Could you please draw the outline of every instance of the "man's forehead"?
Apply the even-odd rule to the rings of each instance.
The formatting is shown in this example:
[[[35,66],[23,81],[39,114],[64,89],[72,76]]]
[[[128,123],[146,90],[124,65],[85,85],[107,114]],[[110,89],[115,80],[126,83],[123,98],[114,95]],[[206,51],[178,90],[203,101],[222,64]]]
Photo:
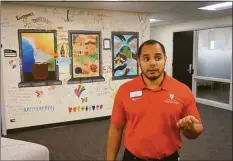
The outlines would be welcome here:
[[[145,44],[142,48],[142,50],[153,49],[161,50],[162,49],[160,45],[158,44]]]
[[[154,53],[158,53],[162,54],[163,52],[163,51],[160,45],[158,44],[152,44],[148,45],[144,45],[141,52],[142,54],[145,53],[149,53],[147,54]]]

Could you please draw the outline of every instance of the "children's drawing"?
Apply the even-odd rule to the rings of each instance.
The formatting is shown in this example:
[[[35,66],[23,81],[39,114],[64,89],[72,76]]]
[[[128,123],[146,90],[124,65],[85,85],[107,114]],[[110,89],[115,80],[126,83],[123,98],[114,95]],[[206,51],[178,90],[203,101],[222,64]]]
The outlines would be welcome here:
[[[70,32],[71,44],[72,65],[72,74],[73,78],[84,78],[100,76],[100,34],[98,33],[89,32],[83,33],[76,32],[74,31],[75,32]]]
[[[113,79],[126,79],[132,77],[134,77],[138,75],[138,66],[137,59],[138,41],[138,33],[136,32],[112,32],[112,43],[113,49],[112,47],[113,57]]]
[[[36,30],[19,30],[19,36],[20,54],[22,61],[22,67],[21,74],[22,82],[40,81],[45,80],[55,80],[57,79],[56,74],[56,69],[55,58],[57,57],[56,50],[55,45],[56,47],[56,31]]]

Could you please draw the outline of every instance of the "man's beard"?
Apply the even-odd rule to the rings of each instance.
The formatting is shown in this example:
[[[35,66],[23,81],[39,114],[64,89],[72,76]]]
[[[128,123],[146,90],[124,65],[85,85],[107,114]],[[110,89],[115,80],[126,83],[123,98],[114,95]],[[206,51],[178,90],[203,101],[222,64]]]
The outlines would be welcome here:
[[[158,75],[154,76],[148,76],[148,74],[146,72],[142,71],[143,75],[148,79],[153,82],[154,81],[158,79],[164,72],[164,67],[160,72],[158,69],[157,73],[158,71]]]

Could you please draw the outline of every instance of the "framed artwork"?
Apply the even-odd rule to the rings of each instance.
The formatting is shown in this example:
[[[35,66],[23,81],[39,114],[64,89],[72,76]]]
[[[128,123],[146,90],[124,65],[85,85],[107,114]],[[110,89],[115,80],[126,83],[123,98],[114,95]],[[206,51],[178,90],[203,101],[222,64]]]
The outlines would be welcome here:
[[[111,40],[106,38],[103,40],[103,46],[104,50],[111,50]]]
[[[27,86],[37,86],[36,84],[46,85],[47,84],[48,86],[48,81],[60,84],[61,83],[55,82],[59,80],[58,75],[58,67],[56,64],[56,59],[57,55],[56,48],[57,43],[56,40],[56,30],[47,30],[27,29],[19,29],[18,31],[19,43],[19,53],[21,60],[21,84],[25,83],[30,85]],[[39,84],[36,82],[40,82]],[[34,85],[31,83],[35,83]]]
[[[138,32],[112,32],[112,75],[113,79],[127,79],[132,78],[138,76],[139,71],[137,59],[137,53],[139,41],[138,34]]]
[[[69,40],[70,54],[72,58],[71,66],[72,80],[76,80],[80,79],[100,77],[101,75],[100,67],[101,65],[100,49],[101,45],[100,36],[100,31],[80,31],[77,30],[73,31],[69,31]]]

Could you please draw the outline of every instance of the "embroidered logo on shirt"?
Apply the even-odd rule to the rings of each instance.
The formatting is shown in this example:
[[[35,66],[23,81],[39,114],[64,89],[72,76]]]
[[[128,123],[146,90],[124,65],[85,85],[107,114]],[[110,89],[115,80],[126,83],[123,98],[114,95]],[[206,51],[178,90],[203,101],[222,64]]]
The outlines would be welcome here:
[[[179,104],[179,102],[175,99],[175,95],[173,94],[169,94],[169,98],[167,98],[164,102],[168,103]]]
[[[174,94],[169,94],[171,100],[175,99],[174,98]]]

